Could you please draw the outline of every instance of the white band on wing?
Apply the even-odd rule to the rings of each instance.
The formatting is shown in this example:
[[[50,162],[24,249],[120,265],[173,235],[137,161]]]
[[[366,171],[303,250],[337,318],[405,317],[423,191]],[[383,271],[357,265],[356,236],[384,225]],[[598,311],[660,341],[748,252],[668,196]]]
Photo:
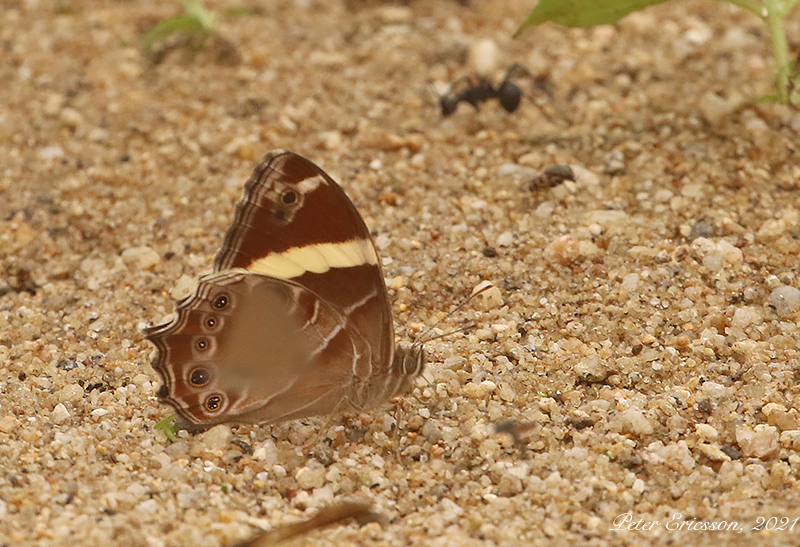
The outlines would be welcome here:
[[[280,279],[289,279],[301,276],[306,272],[323,273],[333,268],[345,268],[378,263],[378,259],[372,242],[366,239],[357,239],[338,243],[322,243],[293,248],[280,253],[273,253],[252,262],[247,268],[249,272],[261,274]]]

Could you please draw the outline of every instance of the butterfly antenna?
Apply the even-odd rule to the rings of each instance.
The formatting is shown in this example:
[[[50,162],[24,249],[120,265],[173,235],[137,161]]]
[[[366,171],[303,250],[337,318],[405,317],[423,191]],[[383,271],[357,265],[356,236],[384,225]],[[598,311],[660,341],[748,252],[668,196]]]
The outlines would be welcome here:
[[[426,336],[445,320],[451,317],[457,312],[463,308],[478,295],[482,294],[495,286],[494,284],[488,281],[483,281],[475,287],[469,297],[460,302],[456,307],[418,336],[412,345],[412,347],[420,346],[426,343],[458,333],[465,332],[470,329],[475,327],[477,323],[471,323],[466,326],[441,334],[436,335],[426,339]]]

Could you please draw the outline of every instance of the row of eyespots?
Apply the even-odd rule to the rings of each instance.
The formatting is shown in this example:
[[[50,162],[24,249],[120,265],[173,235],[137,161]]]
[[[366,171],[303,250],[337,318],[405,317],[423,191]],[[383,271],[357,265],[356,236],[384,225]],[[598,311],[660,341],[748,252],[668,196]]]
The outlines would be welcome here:
[[[207,383],[210,379],[210,375],[207,369],[201,368],[194,368],[190,374],[190,383],[196,387],[201,387]],[[230,299],[227,294],[221,293],[214,298],[212,306],[219,310],[223,310],[228,306]],[[195,347],[198,351],[203,352],[207,350],[211,345],[209,341],[206,337],[200,337],[195,340]],[[207,317],[204,321],[206,328],[210,330],[215,329],[219,324],[219,320],[212,315]]]
[[[191,370],[189,377],[190,384],[194,387],[202,387],[208,383],[211,379],[211,374],[209,370],[203,367],[196,367]],[[223,396],[219,394],[212,394],[205,399],[204,405],[206,410],[213,413],[221,409],[223,401]],[[225,293],[221,293],[214,298],[212,305],[214,308],[221,311],[228,307],[230,300],[229,296]],[[205,319],[205,325],[209,330],[213,330],[220,323],[215,316],[210,316]],[[195,342],[196,348],[200,351],[204,351],[210,347],[209,341],[205,338],[200,338]]]

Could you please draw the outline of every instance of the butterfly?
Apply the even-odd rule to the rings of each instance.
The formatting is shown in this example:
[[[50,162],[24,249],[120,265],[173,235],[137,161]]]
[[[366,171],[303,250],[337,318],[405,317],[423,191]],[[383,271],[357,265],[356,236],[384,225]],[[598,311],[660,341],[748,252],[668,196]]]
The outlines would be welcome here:
[[[195,293],[176,303],[177,317],[167,323],[145,329],[146,338],[157,347],[152,365],[163,381],[157,394],[162,402],[169,404],[188,425],[207,427],[221,423],[274,423],[293,419],[368,409],[408,390],[427,362],[422,344],[402,343],[395,345],[391,309],[376,249],[364,221],[340,186],[318,166],[292,151],[272,151],[262,159],[245,185],[244,196],[236,207],[235,217],[214,260],[213,272],[200,278]]]

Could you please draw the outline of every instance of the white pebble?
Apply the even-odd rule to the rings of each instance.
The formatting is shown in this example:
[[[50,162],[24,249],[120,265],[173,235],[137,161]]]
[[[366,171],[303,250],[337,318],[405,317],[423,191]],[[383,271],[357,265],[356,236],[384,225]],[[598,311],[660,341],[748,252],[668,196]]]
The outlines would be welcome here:
[[[444,359],[443,365],[447,368],[453,368],[460,367],[467,360],[461,356],[452,356]]]
[[[64,150],[58,146],[47,146],[40,149],[40,157],[45,160],[60,158],[64,156],[65,154]]]
[[[489,38],[485,38],[473,43],[469,51],[469,58],[470,64],[474,72],[481,75],[490,75],[494,70],[497,63],[497,57],[498,47],[495,41]]]
[[[269,464],[276,464],[278,460],[278,456],[276,444],[272,440],[268,440],[256,447],[253,454],[253,459],[257,461],[263,461]]]
[[[782,219],[771,219],[763,223],[756,233],[756,239],[760,242],[768,242],[773,241],[778,238],[786,232],[787,228],[786,222]]]
[[[61,122],[66,126],[73,128],[77,127],[83,124],[84,120],[83,116],[76,110],[70,107],[66,107],[60,112],[59,117]]]
[[[390,246],[391,240],[388,236],[384,234],[379,234],[374,240],[376,246],[379,250],[383,251]]]
[[[718,400],[723,398],[727,396],[727,388],[723,385],[719,383],[711,381],[707,381],[702,384],[701,389],[705,396],[711,399]]]
[[[557,203],[553,200],[543,202],[535,209],[534,213],[537,217],[542,218],[548,218],[553,215]]]
[[[146,270],[154,268],[160,261],[160,257],[156,251],[146,246],[139,246],[126,249],[122,252],[122,259],[124,263],[130,266],[134,266],[138,269]]]
[[[158,501],[155,499],[150,499],[141,502],[136,506],[136,510],[141,513],[149,515],[153,515],[160,510]]]
[[[183,274],[178,280],[170,291],[170,296],[176,300],[181,300],[184,298],[189,296],[195,292],[198,284],[196,278],[192,276]]]
[[[732,459],[716,445],[706,444],[701,443],[696,447],[702,454],[708,458],[713,461],[729,461]]]
[[[753,307],[743,307],[736,310],[731,321],[731,328],[743,329],[755,324],[759,324],[761,321],[761,317],[757,309]]]
[[[769,304],[773,306],[780,318],[800,311],[800,290],[794,287],[782,285],[776,288],[770,293],[769,300]]]
[[[704,424],[700,423],[695,425],[695,430],[700,438],[707,441],[716,441],[718,438],[718,431],[712,426],[708,424]]]
[[[549,262],[555,262],[563,266],[568,266],[577,260],[580,255],[580,243],[575,239],[568,235],[562,235],[547,245],[543,252],[543,258]]]
[[[632,408],[623,411],[621,417],[625,430],[638,436],[648,435],[653,433],[654,429],[643,413],[637,409]]]
[[[283,478],[287,476],[287,472],[285,468],[281,465],[277,464],[273,466],[273,473],[276,478]]]
[[[84,393],[84,389],[76,384],[70,384],[59,390],[56,394],[57,398],[62,402],[71,402],[73,403],[79,401],[83,397]]]
[[[779,435],[776,427],[762,424],[758,424],[754,430],[746,425],[739,426],[735,432],[736,440],[743,452],[746,456],[764,459],[768,459],[776,454],[779,449]]]
[[[498,237],[496,241],[499,246],[504,247],[509,246],[513,241],[514,237],[511,232],[507,231],[502,234]]]
[[[62,403],[58,403],[54,408],[51,415],[51,419],[54,423],[59,424],[63,423],[70,418],[70,414],[66,408]]]
[[[196,445],[196,449],[201,450],[222,450],[227,448],[233,435],[229,427],[223,424],[220,424],[202,433],[199,437],[199,441]]]
[[[485,311],[503,306],[502,294],[499,288],[490,282],[484,280],[473,289],[472,294],[474,301],[474,308]]]
[[[704,257],[702,261],[703,266],[711,272],[716,272],[722,269],[723,265],[722,257],[719,255],[709,255]]]
[[[631,273],[624,276],[622,282],[622,287],[625,291],[631,292],[635,291],[638,286],[640,279],[640,275],[636,273]]]
[[[311,468],[310,465],[299,469],[295,475],[295,479],[297,480],[299,486],[304,489],[319,488],[324,484],[325,476],[326,471],[324,467]]]

